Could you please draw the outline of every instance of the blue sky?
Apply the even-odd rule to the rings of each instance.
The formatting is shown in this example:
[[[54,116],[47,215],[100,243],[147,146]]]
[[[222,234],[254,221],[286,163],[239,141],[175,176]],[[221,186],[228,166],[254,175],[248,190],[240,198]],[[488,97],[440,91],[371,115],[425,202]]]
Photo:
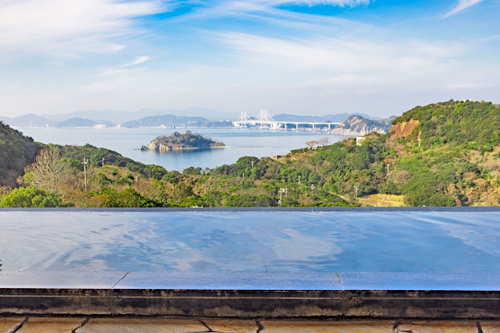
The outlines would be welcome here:
[[[185,1],[89,0],[76,2],[63,0],[0,0],[0,116],[15,116],[27,113],[47,114],[106,109],[133,111],[143,108],[180,109],[198,106],[223,111],[256,113],[265,108],[272,114],[285,113],[324,115],[329,113],[360,112],[378,116],[397,115],[415,106],[452,99],[468,99],[500,102],[500,0],[391,1],[387,0],[309,0]]]

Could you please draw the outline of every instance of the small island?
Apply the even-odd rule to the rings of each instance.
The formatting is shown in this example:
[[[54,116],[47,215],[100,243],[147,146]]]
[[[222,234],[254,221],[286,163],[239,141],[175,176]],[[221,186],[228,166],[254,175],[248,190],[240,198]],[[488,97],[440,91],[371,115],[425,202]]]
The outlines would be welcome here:
[[[159,136],[146,146],[143,146],[139,149],[145,151],[147,150],[161,152],[166,152],[175,150],[194,149],[204,149],[225,147],[225,143],[218,141],[214,141],[209,138],[206,138],[199,134],[194,134],[189,131],[187,131],[183,134],[176,132],[169,136]]]

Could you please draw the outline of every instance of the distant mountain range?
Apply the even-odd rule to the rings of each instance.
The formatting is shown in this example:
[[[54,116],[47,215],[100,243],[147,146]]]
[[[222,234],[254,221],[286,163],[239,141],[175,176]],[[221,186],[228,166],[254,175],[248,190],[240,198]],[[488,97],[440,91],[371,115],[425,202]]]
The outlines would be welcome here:
[[[323,116],[305,116],[289,114],[282,114],[284,113],[273,116],[273,119],[277,121],[288,121],[311,122],[320,122],[329,121],[337,123],[341,123],[348,118],[355,115],[360,116],[366,119],[375,120],[382,119],[378,117],[373,117],[366,114],[360,113],[354,113],[350,114],[346,113],[336,114],[331,114]]]
[[[170,127],[174,126],[181,127],[232,127],[232,121],[238,119],[239,114],[226,112],[221,112],[199,107],[180,110],[162,110],[144,109],[133,112],[127,112],[108,110],[96,111],[90,110],[73,112],[65,114],[40,116],[33,114],[29,114],[11,118],[9,117],[0,117],[0,121],[14,127],[94,127],[99,124],[105,125],[107,127],[113,127],[119,125],[125,127],[150,127],[165,126]],[[353,114],[344,113],[340,114],[331,114],[323,116],[306,116],[287,114],[279,114],[272,117],[278,121],[288,121],[319,122],[328,121],[337,123],[341,123],[351,116],[356,115],[371,120],[379,120],[379,118],[360,113]]]
[[[138,111],[128,112],[124,111],[104,110],[94,110],[78,111],[65,114],[49,115],[43,115],[43,117],[53,122],[61,122],[75,117],[92,120],[98,122],[99,119],[105,119],[114,123],[119,124],[126,122],[135,120],[146,117],[170,115],[190,117],[202,117],[208,120],[216,121],[221,120],[236,120],[240,113],[222,112],[200,107],[194,107],[192,108],[177,110],[178,109],[158,110],[144,108]]]
[[[34,114],[28,114],[12,118],[6,117],[0,117],[0,121],[3,121],[4,123],[14,127],[54,127],[55,123],[47,119]]]
[[[232,121],[210,121],[205,118],[201,117],[189,117],[185,116],[165,115],[160,116],[151,116],[142,118],[137,120],[126,122],[120,125],[123,127],[149,127],[166,126],[170,127],[174,126],[197,127],[233,127]]]
[[[28,114],[17,117],[12,118],[6,117],[0,117],[0,121],[13,127],[93,127],[98,124],[102,124],[108,127],[113,127],[117,125],[107,120],[101,120],[95,121],[76,117],[65,120],[66,121],[56,122],[52,121],[34,114]]]

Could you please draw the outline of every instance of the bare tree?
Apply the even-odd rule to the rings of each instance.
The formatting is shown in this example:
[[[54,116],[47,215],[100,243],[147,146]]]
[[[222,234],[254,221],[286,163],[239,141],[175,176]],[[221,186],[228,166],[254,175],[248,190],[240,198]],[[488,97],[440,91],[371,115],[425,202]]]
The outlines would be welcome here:
[[[50,147],[42,150],[35,158],[35,162],[25,168],[25,181],[31,185],[55,193],[61,194],[62,189],[62,185],[68,183],[70,174],[68,165],[62,161],[59,151],[54,147]]]
[[[320,145],[325,146],[329,144],[329,138],[327,137],[325,137],[319,140],[319,144],[322,144]]]
[[[312,140],[313,141],[309,141],[305,143],[309,148],[312,148],[318,144],[318,141]]]

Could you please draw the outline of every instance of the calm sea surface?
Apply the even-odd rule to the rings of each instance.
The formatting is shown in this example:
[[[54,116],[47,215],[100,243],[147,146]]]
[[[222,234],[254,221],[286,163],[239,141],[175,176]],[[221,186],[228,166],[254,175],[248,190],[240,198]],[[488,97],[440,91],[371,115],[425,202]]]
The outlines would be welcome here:
[[[317,213],[292,211],[270,212],[154,212],[76,212],[0,211],[0,257],[3,271],[173,271],[196,272],[222,271],[245,272],[418,272],[441,273],[500,272],[500,212],[327,212]]]
[[[103,129],[85,128],[19,128],[26,135],[33,137],[35,141],[46,143],[81,145],[88,143],[98,147],[102,147],[116,151],[125,156],[146,164],[154,164],[163,166],[168,170],[178,170],[192,166],[197,167],[208,168],[234,163],[239,157],[246,156],[267,157],[278,154],[287,154],[290,150],[306,147],[305,142],[328,137],[331,143],[339,141],[344,137],[336,135],[330,135],[325,132],[286,131],[275,131],[255,129],[206,129],[202,128],[190,129],[193,133],[198,133],[237,148],[212,149],[204,150],[190,150],[181,152],[159,153],[147,151],[139,151],[138,148],[149,143],[159,135],[169,135],[176,131],[183,133],[187,129],[136,128],[132,129],[120,128],[107,128]]]

